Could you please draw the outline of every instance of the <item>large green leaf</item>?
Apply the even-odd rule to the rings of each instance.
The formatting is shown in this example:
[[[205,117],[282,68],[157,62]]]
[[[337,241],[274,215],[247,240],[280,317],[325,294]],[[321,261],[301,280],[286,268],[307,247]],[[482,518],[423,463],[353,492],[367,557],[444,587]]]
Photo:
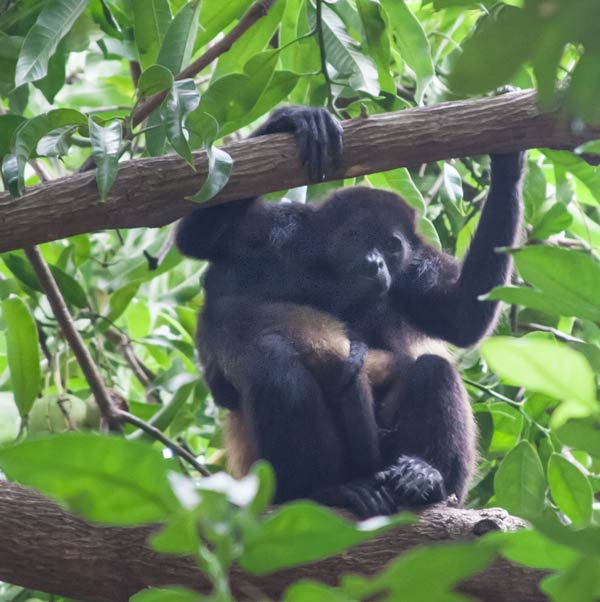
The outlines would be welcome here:
[[[0,156],[7,154],[10,150],[12,137],[15,131],[25,120],[24,116],[9,114],[0,115]]]
[[[353,575],[343,577],[341,585],[349,600],[376,600],[422,602],[466,602],[467,598],[455,593],[455,588],[465,579],[484,570],[497,554],[498,545],[484,541],[478,542],[440,544],[409,551],[395,559],[381,572],[373,578]]]
[[[405,0],[380,0],[389,16],[389,21],[395,36],[395,42],[403,59],[415,73],[417,85],[415,96],[417,103],[421,104],[427,87],[434,77],[435,73],[431,55],[431,50],[429,41],[419,21],[406,4]]]
[[[322,9],[322,27],[326,57],[327,62],[331,64],[337,72],[334,79],[339,80],[347,79],[350,87],[357,91],[363,91],[374,96],[378,95],[380,90],[376,68],[372,60],[363,54],[358,44],[349,34],[343,22],[337,14],[324,3]],[[316,13],[313,7],[309,4],[309,24],[314,28],[316,24]]]
[[[21,416],[25,416],[29,411],[40,390],[41,380],[38,334],[34,319],[24,301],[18,297],[11,297],[2,301],[2,317],[6,326],[5,332],[8,364],[9,368],[13,395]]]
[[[92,152],[96,165],[96,179],[98,190],[101,200],[106,200],[108,194],[116,178],[118,170],[118,164],[122,138],[122,129],[121,122],[117,120],[105,127],[99,126],[90,115],[88,122]]]
[[[0,451],[0,467],[10,479],[35,488],[67,504],[69,508],[91,520],[124,524],[142,523],[164,520],[180,508],[169,484],[168,474],[171,464],[164,459],[159,451],[146,444],[128,441],[122,438],[86,433],[72,432],[41,439],[30,440]]]
[[[277,510],[260,524],[260,529],[254,529],[246,535],[244,551],[240,560],[241,567],[255,574],[264,574],[288,567],[315,561],[335,554],[372,537],[391,525],[405,522],[410,519],[401,515],[392,519],[374,519],[355,525],[326,508],[311,502],[295,502]]]
[[[140,62],[143,68],[147,68],[156,62],[163,40],[171,22],[171,15],[168,0],[131,0],[131,6],[133,11],[134,25],[134,35]]]
[[[580,525],[589,523],[592,516],[593,492],[589,481],[577,467],[559,454],[553,453],[550,458],[548,465],[548,481],[553,498],[561,511],[572,520],[574,524]]]
[[[162,65],[155,64],[142,72],[138,81],[138,89],[140,98],[146,97],[165,90],[170,89],[173,84],[173,75],[169,69]]]
[[[530,284],[544,293],[565,312],[560,315],[573,316],[590,319],[596,321],[600,320],[600,305],[598,301],[598,293],[600,289],[600,264],[591,255],[576,251],[552,246],[534,245],[516,251],[513,253],[520,275]]]
[[[20,0],[9,5],[3,5],[3,11],[0,15],[0,31],[7,31],[19,23],[26,20],[43,9],[51,0]]]
[[[69,31],[79,16],[87,6],[89,0],[52,0],[44,8],[38,16],[34,25],[28,32],[20,52],[16,67],[15,84],[17,86],[43,78],[47,72],[49,59],[55,52],[60,41]]]
[[[596,401],[596,386],[594,374],[585,356],[562,343],[544,338],[529,336],[520,338],[502,337],[493,337],[482,345],[481,352],[487,363],[506,381],[514,385],[523,386],[532,391],[544,393],[565,403],[554,412],[557,422],[571,416],[587,416],[596,413],[599,407]]]
[[[495,476],[494,481],[495,498],[497,503],[512,513],[527,518],[539,515],[544,506],[546,484],[542,464],[534,447],[527,441],[522,441],[508,453],[502,462]]]
[[[533,11],[506,6],[501,11],[490,13],[472,36],[463,44],[463,52],[457,60],[450,77],[450,85],[456,91],[465,94],[479,94],[509,83],[520,67],[531,55],[535,46],[540,22]]]
[[[600,459],[600,424],[596,421],[592,419],[578,419],[574,420],[569,420],[556,431],[556,435],[567,445],[575,449],[584,450],[596,458]]]
[[[181,71],[183,67],[187,66],[190,61],[198,28],[198,16],[201,4],[200,0],[191,0],[177,13],[166,32],[157,59],[157,63],[166,67],[175,75]]]
[[[234,20],[242,16],[245,11],[253,2],[253,0],[228,0],[226,3],[221,0],[202,0],[200,12],[200,21],[202,28],[198,34],[195,46],[195,51],[203,46],[221,32],[225,30]]]

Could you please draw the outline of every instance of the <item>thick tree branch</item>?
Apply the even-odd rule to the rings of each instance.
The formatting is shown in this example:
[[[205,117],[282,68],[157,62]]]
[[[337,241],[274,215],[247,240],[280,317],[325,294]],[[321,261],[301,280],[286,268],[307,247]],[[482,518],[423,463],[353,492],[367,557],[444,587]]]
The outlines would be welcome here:
[[[144,587],[178,583],[207,593],[210,585],[190,559],[158,554],[147,547],[146,540],[155,527],[120,528],[90,524],[70,514],[48,499],[33,491],[9,482],[0,482],[0,580],[77,599],[123,601]],[[236,568],[232,574],[232,587],[237,600],[249,600],[257,591],[262,594],[261,599],[278,599],[289,584],[300,578],[308,577],[335,585],[341,575],[349,572],[371,574],[380,570],[393,558],[403,551],[420,544],[436,541],[474,538],[490,530],[513,530],[522,526],[522,522],[497,508],[478,511],[447,508],[431,508],[423,513],[420,524],[398,528],[341,555],[309,566],[300,567],[261,577],[253,577]],[[461,585],[461,590],[486,602],[537,602],[545,599],[536,587],[543,572],[512,565],[505,561],[498,561],[484,573]]]
[[[600,124],[584,128],[574,127],[555,112],[540,112],[533,91],[524,91],[491,98],[455,102],[356,119],[345,123],[345,149],[343,167],[328,174],[328,179],[338,179],[448,158],[541,147],[572,148],[584,141],[600,137]],[[207,176],[207,161],[205,152],[194,153],[196,172],[176,155],[123,162],[114,186],[106,203],[99,202],[94,173],[82,173],[34,187],[17,200],[6,194],[0,195],[0,252],[85,232],[105,229],[164,225],[190,212],[195,205],[183,198],[198,191]],[[211,203],[221,202],[306,184],[307,177],[300,164],[292,136],[278,134],[267,137],[254,138],[225,147],[235,161],[232,175],[226,187]]]

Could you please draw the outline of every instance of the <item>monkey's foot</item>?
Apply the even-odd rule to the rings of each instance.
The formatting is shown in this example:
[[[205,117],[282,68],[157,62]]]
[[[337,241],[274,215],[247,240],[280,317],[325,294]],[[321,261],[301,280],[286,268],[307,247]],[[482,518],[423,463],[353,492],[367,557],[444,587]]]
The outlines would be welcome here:
[[[408,456],[400,456],[395,463],[375,475],[376,481],[385,487],[386,491],[390,492],[396,505],[396,510],[407,507],[426,505],[437,503],[447,498],[444,482],[441,473],[427,462],[419,458]]]
[[[374,478],[357,479],[357,480],[319,492],[314,498],[318,502],[331,506],[338,506],[348,509],[359,518],[363,519],[383,515],[391,515],[397,512],[397,503],[395,497],[388,486]]]

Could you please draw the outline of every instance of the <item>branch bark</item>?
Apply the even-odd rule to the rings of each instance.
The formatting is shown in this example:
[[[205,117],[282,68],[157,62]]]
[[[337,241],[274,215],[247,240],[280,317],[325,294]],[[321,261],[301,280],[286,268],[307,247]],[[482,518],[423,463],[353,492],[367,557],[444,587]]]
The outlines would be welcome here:
[[[0,481],[0,579],[15,584],[81,600],[125,602],[135,592],[146,587],[179,584],[207,593],[210,585],[189,558],[163,555],[153,551],[145,545],[148,536],[157,526],[129,527],[113,527],[90,524],[70,514],[42,495],[13,483]],[[524,524],[501,509],[469,510],[435,507],[424,511],[418,524],[398,528],[338,556],[312,565],[296,568],[257,578],[234,568],[231,576],[232,586],[237,600],[265,599],[280,599],[285,588],[297,579],[309,577],[334,585],[343,573],[372,574],[382,569],[386,563],[403,551],[427,542],[473,538],[491,530],[515,530]],[[543,572],[513,565],[503,560],[497,562],[486,571],[461,585],[461,590],[486,602],[538,602],[545,599],[536,587]]]
[[[490,98],[454,102],[345,121],[345,148],[343,166],[329,173],[327,179],[340,179],[448,158],[542,147],[572,148],[588,140],[600,137],[600,124],[583,128],[574,126],[557,112],[540,112],[533,90]],[[196,206],[184,198],[198,191],[207,175],[207,155],[203,151],[194,153],[196,172],[177,156],[140,159],[122,163],[117,179],[107,201],[99,202],[94,172],[82,173],[34,187],[16,200],[6,194],[0,194],[0,252],[87,232],[110,228],[151,227],[162,226],[190,212]],[[209,203],[213,204],[307,184],[308,179],[299,161],[291,135],[276,134],[247,140],[224,147],[236,162],[228,185]]]

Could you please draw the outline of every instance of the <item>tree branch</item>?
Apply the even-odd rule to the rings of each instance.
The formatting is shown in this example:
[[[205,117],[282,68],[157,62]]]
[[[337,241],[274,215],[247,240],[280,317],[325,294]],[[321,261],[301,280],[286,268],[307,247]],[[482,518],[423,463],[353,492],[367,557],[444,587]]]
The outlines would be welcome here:
[[[125,602],[134,593],[145,587],[178,584],[206,593],[211,589],[209,583],[190,558],[158,554],[146,545],[147,536],[156,530],[157,526],[115,527],[90,524],[70,514],[50,500],[33,491],[10,482],[0,482],[0,579],[11,583],[68,597],[84,600]],[[252,599],[249,590],[262,592],[262,599],[280,599],[285,588],[297,579],[308,577],[335,585],[341,575],[347,573],[373,574],[379,571],[395,556],[417,545],[437,541],[471,539],[491,530],[514,530],[523,526],[522,522],[500,509],[465,510],[443,507],[433,507],[423,512],[419,524],[399,527],[338,556],[307,566],[299,567],[260,577],[251,576],[236,568],[231,573],[232,588],[238,601]],[[486,602],[540,602],[546,598],[538,591],[537,584],[544,573],[498,560],[485,573],[475,576],[460,586],[461,590]]]
[[[327,174],[327,179],[340,179],[448,158],[543,147],[572,148],[588,140],[600,137],[600,124],[583,128],[574,128],[556,112],[540,112],[533,90],[484,99],[460,101],[345,121],[345,146],[343,166]],[[105,229],[164,225],[188,213],[196,206],[183,198],[197,192],[206,178],[207,170],[206,154],[202,151],[194,153],[196,172],[176,155],[122,162],[115,184],[105,203],[99,202],[94,172],[78,174],[31,188],[21,198],[13,199],[7,194],[0,194],[0,252],[81,233]],[[300,163],[291,135],[278,134],[246,140],[224,147],[236,162],[227,187],[209,203],[213,204],[307,184],[308,179]]]
[[[37,247],[25,247],[25,253],[33,268],[48,299],[50,306],[63,334],[75,356],[93,394],[101,414],[110,429],[115,432],[121,432],[121,427],[116,417],[111,398],[103,379],[90,353],[76,327],[55,279]]]

